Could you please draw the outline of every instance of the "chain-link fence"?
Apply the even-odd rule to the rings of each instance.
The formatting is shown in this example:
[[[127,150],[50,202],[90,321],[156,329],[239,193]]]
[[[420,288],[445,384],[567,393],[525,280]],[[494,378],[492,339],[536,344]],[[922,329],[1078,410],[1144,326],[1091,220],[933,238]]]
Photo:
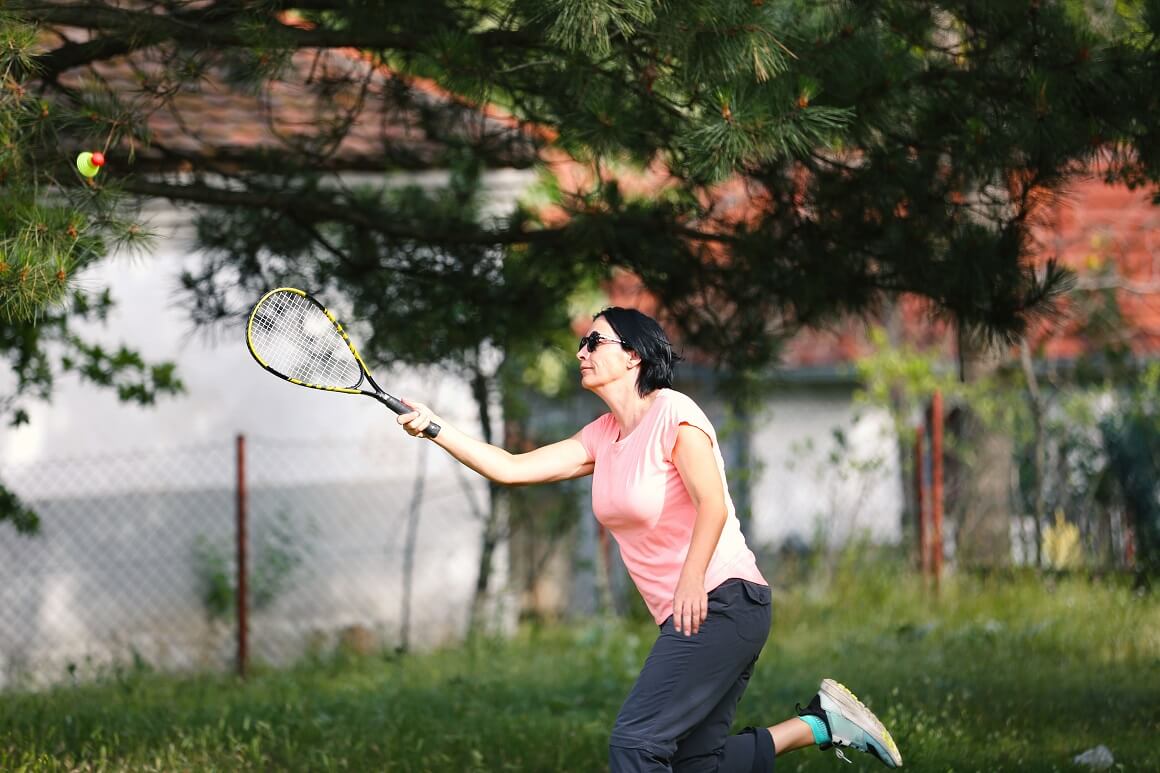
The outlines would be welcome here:
[[[387,452],[352,443],[285,442],[265,437],[203,445],[5,467],[0,478],[41,516],[40,534],[23,537],[10,528],[0,529],[0,686],[36,685],[138,661],[166,669],[232,669],[238,660],[238,524],[245,523],[248,652],[251,659],[278,665],[345,646],[360,651],[428,645],[456,639],[465,630],[479,562],[482,509],[488,505],[482,480],[449,468],[401,475]]]

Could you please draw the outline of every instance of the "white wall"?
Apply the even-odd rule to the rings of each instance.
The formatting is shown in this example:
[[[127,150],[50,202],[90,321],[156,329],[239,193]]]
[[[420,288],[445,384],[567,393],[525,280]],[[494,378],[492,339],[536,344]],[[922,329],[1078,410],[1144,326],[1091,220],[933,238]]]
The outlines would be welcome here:
[[[897,439],[887,412],[856,407],[848,387],[788,386],[779,390],[756,422],[751,451],[762,467],[752,491],[753,520],[750,533],[756,545],[779,546],[791,539],[809,543],[818,537],[833,545],[864,534],[881,543],[900,540],[903,496]],[[837,463],[829,456],[837,449],[832,434],[836,427],[846,434],[847,450],[838,454]]]
[[[94,291],[110,286],[118,305],[107,325],[92,330],[90,338],[111,345],[125,344],[150,360],[175,359],[187,394],[145,409],[121,403],[112,392],[81,383],[74,374],[61,378],[50,404],[29,403],[31,422],[19,428],[0,427],[0,464],[12,465],[71,456],[216,441],[240,433],[299,438],[331,437],[355,440],[391,450],[393,472],[403,472],[414,466],[413,440],[396,429],[393,414],[369,398],[325,394],[283,383],[258,368],[246,349],[241,324],[211,340],[193,334],[187,314],[178,305],[178,278],[182,269],[197,264],[187,214],[160,203],[145,211],[147,222],[159,235],[153,255],[137,257],[119,256],[103,261],[77,281]],[[460,426],[474,427],[477,421],[470,392],[464,383],[435,371],[376,373],[376,380],[395,395],[429,397],[446,417]],[[485,175],[494,213],[509,211],[517,196],[532,180],[532,173],[507,170]],[[431,173],[405,179],[436,186],[446,175]],[[0,373],[0,393],[11,386]]]
[[[478,567],[480,528],[477,507],[487,505],[486,482],[432,446],[427,449],[398,428],[394,414],[372,399],[303,389],[266,374],[249,356],[240,322],[213,340],[191,335],[188,318],[175,301],[181,269],[197,264],[187,215],[161,203],[146,210],[151,227],[161,235],[151,256],[110,258],[79,280],[95,292],[109,285],[118,304],[107,325],[87,331],[88,338],[138,351],[147,361],[176,360],[186,393],[146,408],[120,403],[114,394],[67,375],[59,380],[49,404],[27,401],[31,422],[18,428],[0,427],[0,477],[27,502],[45,506],[45,534],[31,541],[0,527],[0,584],[5,612],[0,609],[0,685],[6,673],[90,657],[100,663],[126,656],[126,645],[172,666],[201,662],[166,638],[206,640],[207,630],[192,593],[195,569],[188,564],[194,538],[208,535],[226,545],[233,525],[208,503],[192,515],[174,504],[173,491],[204,492],[203,503],[233,489],[233,438],[241,432],[250,438],[252,449],[285,447],[319,455],[317,463],[253,464],[250,486],[270,492],[291,485],[355,487],[377,482],[382,509],[377,515],[373,497],[368,512],[330,512],[320,503],[307,508],[319,529],[311,536],[311,559],[302,569],[314,593],[322,583],[343,587],[312,612],[306,594],[291,593],[255,624],[274,631],[280,624],[274,615],[280,607],[290,628],[329,634],[360,621],[384,633],[383,645],[394,645],[402,594],[401,547],[412,486],[421,461],[426,464],[427,488],[420,523],[412,611],[412,644],[434,645],[462,633]],[[374,375],[391,393],[429,401],[449,422],[477,434],[478,419],[468,384],[443,372],[411,370]],[[532,178],[532,173],[505,171],[486,176],[495,213],[506,212]],[[161,563],[175,578],[165,586],[128,570],[147,562]],[[361,540],[371,557],[365,565],[351,560],[350,545]],[[506,587],[506,553],[498,555],[494,584]],[[158,494],[141,507],[121,505],[142,490]],[[147,527],[157,532],[151,544],[137,541]],[[77,623],[93,619],[92,609],[104,610],[100,625]],[[439,184],[440,174],[419,176],[420,184]],[[155,610],[144,623],[133,608]],[[174,459],[184,455],[202,459],[195,464]],[[369,520],[369,527],[355,526],[351,519]],[[86,532],[99,517],[104,527]],[[302,623],[313,614],[314,630]],[[508,603],[504,619],[515,619]],[[191,625],[201,633],[178,632]]]

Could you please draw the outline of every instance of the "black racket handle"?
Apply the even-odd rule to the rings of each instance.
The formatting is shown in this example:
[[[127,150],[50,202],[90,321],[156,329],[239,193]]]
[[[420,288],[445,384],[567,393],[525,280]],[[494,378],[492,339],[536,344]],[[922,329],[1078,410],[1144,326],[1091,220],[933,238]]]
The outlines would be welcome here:
[[[396,413],[400,415],[406,414],[414,411],[414,409],[398,399],[388,394],[379,394],[374,396]],[[422,431],[428,438],[433,439],[439,434],[441,427],[436,422],[432,422]]]

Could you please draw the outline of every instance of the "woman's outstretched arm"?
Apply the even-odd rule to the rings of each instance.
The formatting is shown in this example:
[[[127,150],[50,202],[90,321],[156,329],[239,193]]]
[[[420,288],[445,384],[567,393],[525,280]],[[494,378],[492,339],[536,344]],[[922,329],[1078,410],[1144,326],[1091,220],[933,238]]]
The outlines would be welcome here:
[[[506,485],[522,485],[571,479],[591,474],[594,463],[579,438],[579,433],[569,438],[523,453],[516,454],[468,435],[436,415],[425,404],[404,399],[416,411],[396,417],[398,422],[410,435],[423,438],[422,432],[433,420],[443,427],[433,441],[466,466],[492,481]]]

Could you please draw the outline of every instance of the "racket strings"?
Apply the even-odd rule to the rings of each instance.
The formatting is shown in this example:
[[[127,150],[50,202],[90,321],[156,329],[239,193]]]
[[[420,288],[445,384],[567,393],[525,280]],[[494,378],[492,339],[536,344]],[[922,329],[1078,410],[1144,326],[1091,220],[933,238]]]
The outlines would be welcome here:
[[[278,292],[269,296],[255,309],[251,325],[251,341],[254,351],[267,366],[284,376],[308,384],[327,387],[356,388],[362,378],[361,369],[346,342],[326,313],[307,298],[292,292]]]

